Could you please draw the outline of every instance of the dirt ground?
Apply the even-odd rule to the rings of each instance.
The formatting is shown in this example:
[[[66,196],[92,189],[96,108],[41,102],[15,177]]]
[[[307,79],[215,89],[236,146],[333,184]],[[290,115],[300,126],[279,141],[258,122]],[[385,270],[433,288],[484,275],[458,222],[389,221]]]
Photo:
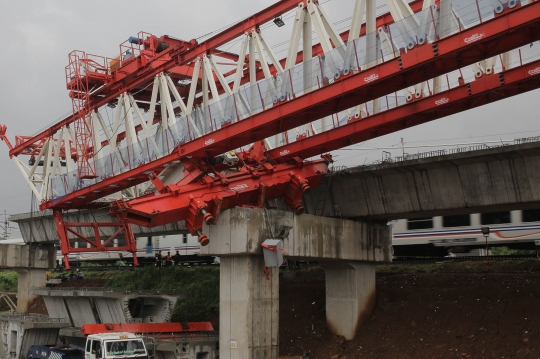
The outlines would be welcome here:
[[[377,273],[377,295],[375,311],[359,329],[355,340],[348,341],[329,332],[325,320],[325,295],[324,272],[319,269],[305,269],[285,274],[280,283],[280,352],[282,356],[298,357],[305,350],[310,351],[310,359],[398,358],[540,358],[540,261],[531,261],[527,263],[501,265],[497,263],[468,265],[452,263],[441,265],[434,269],[428,266],[425,271],[436,271],[432,273],[421,273],[423,266],[393,265],[380,268]],[[32,311],[47,314],[43,301],[38,299],[33,305]],[[105,284],[103,280],[74,282],[79,286],[101,286]],[[74,286],[72,282],[61,286]]]
[[[376,307],[370,318],[361,326],[355,339],[348,341],[329,332],[325,322],[325,296],[324,277],[322,271],[310,277],[300,274],[295,278],[280,282],[280,355],[285,356],[301,355],[303,350],[310,350],[310,359],[397,358],[540,358],[540,262],[533,262],[526,266],[500,268],[494,263],[469,269],[451,264],[441,273],[377,273],[377,292]]]

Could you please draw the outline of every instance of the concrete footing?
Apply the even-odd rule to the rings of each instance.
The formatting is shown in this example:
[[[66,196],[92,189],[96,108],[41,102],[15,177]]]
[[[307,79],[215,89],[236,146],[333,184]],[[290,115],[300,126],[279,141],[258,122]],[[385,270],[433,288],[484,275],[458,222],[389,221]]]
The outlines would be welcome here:
[[[217,224],[203,229],[210,239],[210,245],[201,249],[201,255],[220,255],[220,359],[278,359],[279,296],[279,268],[268,268],[268,280],[264,270],[264,263],[261,244],[267,239],[282,238],[287,259],[292,260],[302,259],[320,261],[326,271],[327,322],[331,330],[347,339],[352,339],[361,323],[371,312],[375,303],[375,262],[391,262],[391,233],[388,226],[333,218],[326,218],[309,215],[298,216],[286,211],[245,208],[234,208],[221,213]]]

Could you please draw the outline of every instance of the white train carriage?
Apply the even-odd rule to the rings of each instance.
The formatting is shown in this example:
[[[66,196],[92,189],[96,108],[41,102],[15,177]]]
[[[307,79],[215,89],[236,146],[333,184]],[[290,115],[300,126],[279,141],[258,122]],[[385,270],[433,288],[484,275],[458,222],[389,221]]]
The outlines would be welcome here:
[[[141,264],[151,264],[155,263],[155,256],[160,250],[164,261],[168,251],[173,257],[178,250],[182,262],[194,262],[215,263],[215,257],[205,256],[200,256],[200,245],[197,237],[189,234],[177,234],[173,235],[145,237],[137,237],[137,256]],[[123,261],[127,264],[132,264],[132,254],[126,251],[110,251],[106,252],[92,251],[94,252],[75,253],[69,254],[68,258],[71,264],[75,265],[85,262],[104,264],[116,264],[120,259],[119,253],[122,253]],[[0,244],[25,244],[24,239],[7,239],[5,240],[0,240]],[[57,263],[61,265],[63,258],[61,251],[57,249]]]
[[[490,247],[499,246],[507,246],[514,249],[535,249],[535,240],[540,240],[540,209],[521,210],[455,215],[396,220],[391,222],[393,229],[393,241],[394,255],[444,255],[449,252],[458,253],[465,253],[477,248],[486,248],[486,239],[481,231],[481,227],[489,227],[490,234],[486,238]]]
[[[143,237],[136,238],[137,246],[137,258],[141,264],[145,264],[154,263],[156,255],[160,250],[164,261],[168,251],[173,257],[178,250],[182,262],[200,262],[213,263],[215,258],[200,256],[200,245],[196,236],[188,234],[176,234],[174,235]],[[86,262],[106,264],[104,263],[115,263],[119,261],[121,252],[124,262],[128,263],[132,263],[132,254],[126,251],[118,251],[102,252],[97,251],[93,252],[75,253],[67,255],[71,264]],[[59,263],[62,263],[61,251],[57,251],[57,258]]]

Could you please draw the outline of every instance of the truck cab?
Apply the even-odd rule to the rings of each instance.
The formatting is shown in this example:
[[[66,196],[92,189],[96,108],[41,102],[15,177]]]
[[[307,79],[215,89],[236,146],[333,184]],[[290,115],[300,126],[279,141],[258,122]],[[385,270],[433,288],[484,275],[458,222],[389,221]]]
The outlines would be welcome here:
[[[85,349],[85,359],[116,359],[120,358],[125,359],[148,359],[148,354],[142,338],[132,333],[118,333],[110,334],[96,334],[88,335],[87,337]]]

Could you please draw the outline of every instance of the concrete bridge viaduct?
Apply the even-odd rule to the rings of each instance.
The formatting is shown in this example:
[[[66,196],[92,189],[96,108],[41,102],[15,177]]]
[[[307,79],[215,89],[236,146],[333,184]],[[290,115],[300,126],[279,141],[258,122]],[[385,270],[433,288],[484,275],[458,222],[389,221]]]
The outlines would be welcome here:
[[[527,143],[411,160],[350,168],[329,174],[322,185],[309,191],[304,197],[304,206],[308,214],[370,221],[470,213],[535,208],[540,207],[540,142]],[[10,220],[17,223],[25,240],[44,243],[55,243],[58,239],[51,212],[44,211],[36,213],[28,213],[10,216]],[[132,226],[137,237],[178,233],[187,233],[183,221],[170,224],[150,229],[139,226]],[[93,222],[98,221],[111,221],[105,210],[91,211],[76,211],[67,214],[67,221]]]
[[[526,143],[410,160],[351,168],[327,176],[324,184],[310,191],[304,198],[307,213],[325,216],[371,220],[384,220],[497,211],[536,208],[540,208],[540,142]]]
[[[220,355],[230,358],[277,358],[278,349],[279,277],[278,268],[265,268],[261,244],[268,238],[280,238],[288,258],[299,258],[320,261],[326,272],[327,322],[333,331],[348,338],[353,338],[358,327],[373,307],[375,295],[375,263],[391,261],[391,232],[384,222],[391,219],[540,207],[540,143],[536,142],[441,156],[355,168],[335,173],[327,177],[324,185],[309,192],[304,199],[307,214],[298,216],[290,212],[277,209],[236,208],[222,212],[216,225],[203,228],[211,240],[210,245],[202,249],[201,254],[221,256],[220,311]],[[18,223],[27,242],[46,245],[55,242],[56,238],[51,215],[41,214],[11,216]],[[137,236],[166,233],[176,233],[185,230],[180,222],[166,227],[152,229],[133,228]],[[80,212],[71,214],[87,221],[106,219],[106,212]]]

